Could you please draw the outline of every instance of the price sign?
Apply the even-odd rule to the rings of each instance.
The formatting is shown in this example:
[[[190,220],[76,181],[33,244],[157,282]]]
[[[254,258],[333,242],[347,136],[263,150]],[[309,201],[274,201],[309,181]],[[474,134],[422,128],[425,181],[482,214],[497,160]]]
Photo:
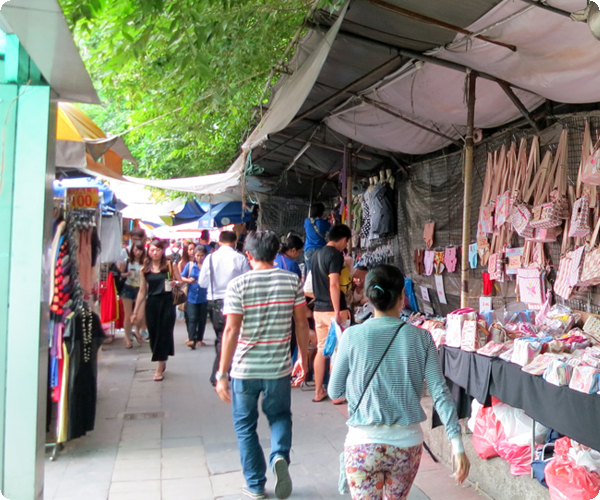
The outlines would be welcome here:
[[[70,188],[66,190],[66,195],[70,208],[97,208],[99,201],[99,197],[98,188]]]

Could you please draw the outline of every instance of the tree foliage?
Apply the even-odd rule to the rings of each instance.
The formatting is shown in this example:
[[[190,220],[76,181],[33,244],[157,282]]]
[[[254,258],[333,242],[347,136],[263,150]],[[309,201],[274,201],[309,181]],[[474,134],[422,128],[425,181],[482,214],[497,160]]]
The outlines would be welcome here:
[[[125,139],[140,164],[139,170],[130,165],[124,170],[131,175],[163,178],[190,176],[222,171],[228,167],[237,154],[245,132],[249,129],[261,98],[270,69],[276,66],[291,38],[300,26],[314,0],[61,0],[62,6],[105,107],[89,106],[84,108],[103,130],[114,134],[129,130],[165,113],[172,113],[152,123],[141,126],[126,135]]]

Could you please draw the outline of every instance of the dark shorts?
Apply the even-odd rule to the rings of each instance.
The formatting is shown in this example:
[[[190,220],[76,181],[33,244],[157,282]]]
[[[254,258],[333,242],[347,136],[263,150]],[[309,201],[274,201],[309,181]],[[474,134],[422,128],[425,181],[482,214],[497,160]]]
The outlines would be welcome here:
[[[133,287],[129,285],[124,285],[124,286],[120,294],[121,298],[129,299],[130,300],[135,301],[137,297],[139,289],[139,287]]]

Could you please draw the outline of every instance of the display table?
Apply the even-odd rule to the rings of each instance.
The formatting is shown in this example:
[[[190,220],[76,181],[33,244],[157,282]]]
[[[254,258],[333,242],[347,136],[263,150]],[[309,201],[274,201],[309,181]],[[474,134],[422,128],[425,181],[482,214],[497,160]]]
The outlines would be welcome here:
[[[482,403],[489,402],[489,396],[493,396],[505,403],[514,407],[523,409],[532,419],[596,450],[600,450],[600,428],[598,424],[600,415],[600,395],[588,395],[573,390],[566,386],[558,387],[547,382],[540,376],[531,375],[522,371],[521,366],[495,358],[491,358],[474,353],[465,352],[459,349],[442,346],[440,350],[440,357],[444,374],[449,380],[465,389],[467,393]]]

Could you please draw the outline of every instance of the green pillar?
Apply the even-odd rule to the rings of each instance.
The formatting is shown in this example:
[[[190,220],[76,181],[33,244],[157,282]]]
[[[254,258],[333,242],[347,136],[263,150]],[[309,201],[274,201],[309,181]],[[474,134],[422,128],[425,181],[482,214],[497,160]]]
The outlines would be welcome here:
[[[2,142],[0,205],[0,489],[5,497],[14,500],[41,500],[43,488],[48,346],[48,255],[44,255],[50,247],[52,212],[52,182],[54,175],[55,105],[51,103],[50,88],[35,79],[36,69],[16,38],[7,36],[4,83],[0,84],[0,127]]]

